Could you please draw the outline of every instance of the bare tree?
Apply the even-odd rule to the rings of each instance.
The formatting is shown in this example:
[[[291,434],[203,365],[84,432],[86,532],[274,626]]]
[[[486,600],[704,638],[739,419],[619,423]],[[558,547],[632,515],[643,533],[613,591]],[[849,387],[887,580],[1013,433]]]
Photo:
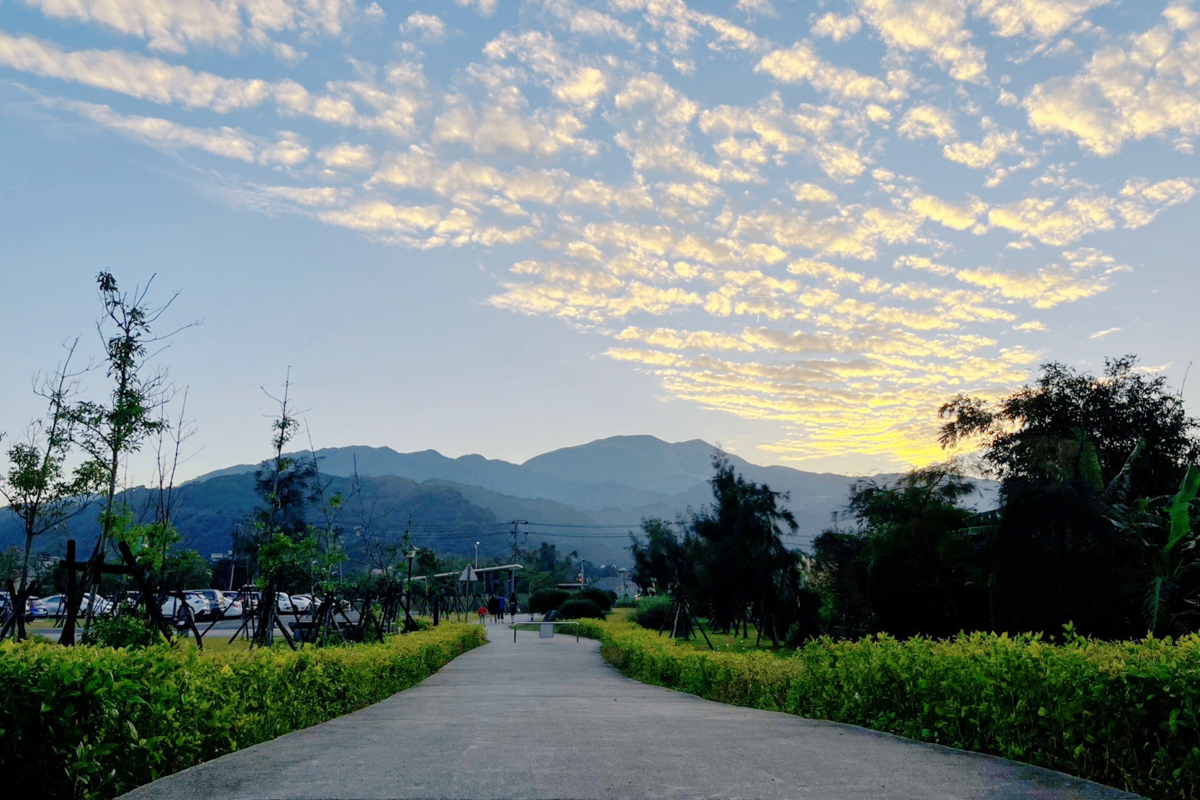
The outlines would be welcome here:
[[[35,538],[62,525],[88,508],[91,494],[98,482],[99,475],[90,463],[69,472],[66,465],[71,448],[72,429],[71,400],[78,391],[79,381],[86,368],[75,370],[71,365],[78,342],[76,338],[65,345],[65,359],[51,376],[35,379],[35,392],[48,402],[46,416],[30,424],[24,441],[14,443],[7,452],[10,469],[0,477],[0,495],[7,501],[9,508],[21,521],[26,540],[18,584],[13,592],[14,608],[22,609],[29,585],[29,562]],[[18,636],[23,635],[23,626],[16,626]]]
[[[110,382],[108,401],[101,403],[86,401],[73,406],[71,417],[77,428],[76,440],[90,458],[90,469],[103,477],[101,532],[90,560],[91,567],[84,575],[84,585],[90,593],[89,609],[95,607],[94,598],[100,575],[99,569],[120,520],[116,507],[120,476],[130,454],[138,452],[147,438],[165,429],[169,423],[158,412],[162,407],[168,376],[164,369],[152,367],[152,348],[177,333],[181,328],[164,335],[155,334],[152,329],[178,296],[177,291],[162,305],[150,306],[148,298],[154,278],[131,292],[122,292],[112,273],[102,272],[96,277],[103,311],[97,330],[104,344],[106,375]]]

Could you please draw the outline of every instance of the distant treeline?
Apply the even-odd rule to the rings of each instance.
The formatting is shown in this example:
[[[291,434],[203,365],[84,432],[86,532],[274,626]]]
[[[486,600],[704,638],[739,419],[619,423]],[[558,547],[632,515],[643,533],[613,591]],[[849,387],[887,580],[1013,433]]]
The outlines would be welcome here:
[[[1043,365],[1035,382],[995,402],[960,395],[941,407],[943,446],[973,445],[979,447],[975,469],[1001,481],[998,509],[980,513],[961,504],[974,491],[964,459],[918,469],[893,480],[856,482],[839,523],[816,538],[810,553],[788,553],[780,536],[795,525],[770,487],[744,480],[720,461],[713,482],[713,507],[676,522],[646,521],[647,544],[633,543],[640,583],[685,596],[697,614],[726,629],[754,623],[774,637],[800,640],[820,632],[850,638],[877,632],[942,637],[973,630],[1062,634],[1066,625],[1079,633],[1111,639],[1137,638],[1146,634],[1177,635],[1200,629],[1200,551],[1197,547],[1200,427],[1165,380],[1137,368],[1135,356],[1109,360],[1100,377],[1055,362]]]

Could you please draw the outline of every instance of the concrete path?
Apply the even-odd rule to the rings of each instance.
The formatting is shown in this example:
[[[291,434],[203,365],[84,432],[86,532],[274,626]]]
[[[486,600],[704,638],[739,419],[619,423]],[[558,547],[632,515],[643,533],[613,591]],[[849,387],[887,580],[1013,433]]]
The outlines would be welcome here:
[[[521,632],[515,645],[510,629],[493,626],[490,644],[463,655],[421,684],[362,711],[234,753],[142,787],[124,797],[162,800],[390,798],[769,798],[949,800],[963,798],[1025,798],[1074,800],[1135,797],[1100,785],[1008,761],[927,745],[857,728],[716,703],[626,679],[601,659],[597,642],[561,635],[542,641],[534,632]]]

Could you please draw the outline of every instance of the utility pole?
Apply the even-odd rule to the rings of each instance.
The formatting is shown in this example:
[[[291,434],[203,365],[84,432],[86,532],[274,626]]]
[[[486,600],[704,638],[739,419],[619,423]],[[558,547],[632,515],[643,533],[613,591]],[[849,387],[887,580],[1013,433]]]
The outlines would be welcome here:
[[[514,520],[510,523],[514,526],[511,533],[512,539],[512,555],[510,564],[516,564],[519,556],[518,537],[520,535],[519,526],[528,524],[527,520]],[[510,569],[509,599],[515,598],[516,590],[515,569]],[[524,541],[522,543],[528,539],[528,535],[526,532]]]
[[[411,617],[410,612],[411,606],[412,576],[412,566],[419,549],[413,545],[407,554],[408,566],[408,579],[405,592],[405,612],[404,633],[408,633]]]

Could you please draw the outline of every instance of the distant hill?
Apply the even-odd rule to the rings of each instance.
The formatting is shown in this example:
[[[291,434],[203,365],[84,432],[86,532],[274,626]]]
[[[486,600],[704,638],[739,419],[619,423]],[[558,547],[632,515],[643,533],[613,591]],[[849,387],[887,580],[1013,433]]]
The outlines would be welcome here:
[[[577,549],[594,562],[628,562],[626,534],[646,517],[672,518],[711,502],[710,479],[715,448],[700,439],[671,444],[651,436],[617,436],[545,453],[520,464],[470,455],[452,459],[432,450],[404,454],[385,447],[350,446],[316,451],[322,474],[335,480],[331,490],[349,493],[349,479],[357,471],[364,485],[363,502],[374,506],[387,531],[401,531],[411,516],[417,543],[464,555],[473,554],[476,540],[483,554],[501,556],[512,542],[504,534],[511,519],[528,520],[529,542],[552,541],[563,551]],[[185,484],[177,521],[189,544],[205,555],[230,549],[234,527],[259,504],[252,485],[257,465],[243,464],[209,473]],[[786,503],[801,524],[799,534],[788,543],[805,548],[831,521],[832,515],[845,504],[854,477],[753,464],[730,454],[730,462],[743,476],[789,494]],[[39,542],[39,550],[55,552],[68,535],[91,541],[99,533],[94,514],[79,516],[71,530]],[[0,515],[0,547],[20,541],[20,531],[12,515]],[[994,504],[995,485],[983,481],[975,505],[986,509]],[[131,490],[128,501],[135,510],[145,505],[146,489]],[[354,524],[355,508],[349,503],[339,522],[348,530]]]
[[[712,474],[712,458],[717,448],[699,439],[673,444],[645,435],[612,437],[539,455],[519,464],[472,455],[452,459],[431,450],[404,454],[385,447],[346,447],[317,450],[322,472],[332,475],[352,476],[356,462],[359,476],[395,475],[419,482],[438,480],[482,488],[511,497],[548,500],[588,510],[616,509],[632,511],[662,505],[678,510],[708,502],[712,498],[707,483]],[[807,472],[780,466],[760,467],[732,454],[728,457],[735,468],[745,476],[791,494],[793,510],[826,514],[845,501],[847,489],[855,478],[836,474]],[[214,477],[255,471],[256,465],[243,464],[210,473],[197,479],[202,482]]]

